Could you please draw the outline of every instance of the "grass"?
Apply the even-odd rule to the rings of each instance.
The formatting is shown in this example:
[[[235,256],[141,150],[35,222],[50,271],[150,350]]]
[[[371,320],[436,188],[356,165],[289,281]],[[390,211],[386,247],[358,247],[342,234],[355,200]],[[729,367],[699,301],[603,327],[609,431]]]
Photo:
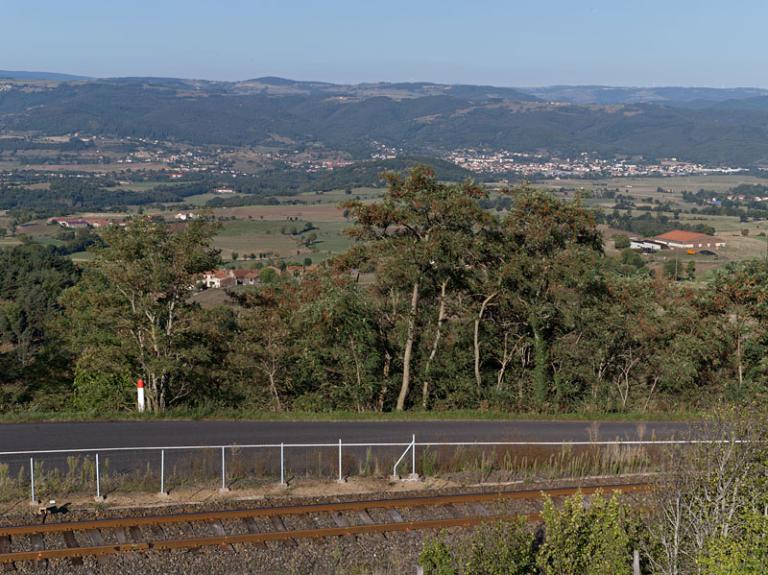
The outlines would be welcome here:
[[[288,221],[278,220],[245,219],[225,222],[222,229],[214,240],[214,246],[222,250],[224,260],[230,260],[232,252],[238,252],[241,258],[249,254],[270,252],[280,257],[301,260],[306,256],[318,261],[347,249],[352,244],[351,239],[343,234],[343,230],[349,226],[343,222],[312,222],[316,228],[306,233],[315,233],[318,239],[311,249],[300,244],[302,235],[290,235],[290,229],[302,230],[309,220]]]
[[[124,191],[135,191],[139,192],[150,191],[159,186],[178,186],[183,184],[179,182],[157,181],[137,181],[114,186],[106,189],[113,191],[123,190]]]
[[[647,197],[669,198],[669,194],[659,194],[656,189],[660,187],[680,196],[684,190],[695,192],[700,189],[704,189],[723,192],[741,184],[768,184],[768,179],[745,175],[703,175],[668,177],[609,178],[590,180],[577,179],[543,180],[535,184],[539,187],[552,188],[569,188],[591,190],[603,188],[612,189],[619,189],[622,194],[626,194]]]
[[[738,216],[718,216],[689,213],[694,208],[701,208],[695,204],[686,202],[681,198],[684,190],[694,192],[702,189],[724,192],[740,184],[768,184],[768,179],[742,175],[725,176],[721,175],[705,176],[701,175],[669,178],[608,178],[600,180],[550,180],[537,183],[539,187],[551,189],[565,188],[568,199],[574,197],[574,191],[607,190],[617,189],[622,195],[630,196],[637,207],[653,205],[648,199],[664,203],[668,202],[680,209],[679,220],[681,224],[705,224],[714,227],[717,235],[725,239],[728,246],[717,251],[717,256],[689,255],[683,250],[644,256],[651,268],[657,269],[669,258],[679,258],[685,266],[690,260],[696,263],[696,281],[707,281],[720,268],[730,262],[766,257],[766,238],[759,233],[768,233],[768,222],[762,221],[741,222]],[[609,213],[613,209],[616,200],[605,198],[589,198],[584,201],[589,207],[598,207]],[[620,230],[608,229],[606,233],[606,252],[611,255],[615,254],[610,237],[615,233],[627,233]],[[653,212],[653,216],[664,215],[673,220],[673,212]],[[645,213],[636,209],[631,211],[635,216]],[[747,232],[746,236],[742,234],[743,229]],[[663,188],[663,193],[657,190]]]
[[[214,241],[214,246],[222,251],[222,255],[225,260],[230,260],[233,252],[237,252],[242,257],[252,253],[260,253],[271,252],[279,256],[286,257],[296,255],[297,250],[300,250],[296,239],[289,235],[285,235],[280,232],[282,227],[286,226],[286,222],[255,221],[247,220],[226,221]],[[291,222],[298,228],[303,227],[303,222]]]
[[[638,411],[621,413],[610,412],[596,413],[584,413],[574,412],[551,414],[469,410],[385,412],[332,411],[324,412],[313,412],[297,411],[279,412],[248,410],[207,409],[173,409],[158,415],[129,412],[87,412],[69,411],[47,412],[25,411],[0,413],[0,423],[119,421],[190,420],[271,421],[441,421],[445,420],[458,421],[506,421],[525,420],[605,422],[690,421],[700,420],[706,415],[707,411],[642,412]]]
[[[416,457],[416,472],[423,477],[433,477],[464,483],[547,481],[650,473],[659,469],[665,449],[654,446],[610,446],[517,447],[476,447],[468,446],[419,448]],[[95,455],[56,455],[37,456],[34,463],[35,496],[42,501],[78,494],[93,494],[96,486]],[[158,452],[101,453],[99,472],[101,492],[109,497],[117,493],[156,493],[160,483]],[[185,488],[204,489],[218,485],[221,467],[219,451],[214,449],[166,452],[164,485],[170,492]],[[226,452],[226,483],[234,489],[256,488],[275,483],[280,476],[279,455],[274,449],[235,448]],[[337,477],[339,461],[336,449],[312,448],[301,450],[292,448],[285,461],[285,476],[291,482],[298,479],[329,481]],[[345,477],[388,479],[402,448],[369,448],[365,449],[347,448],[341,457],[342,472]],[[27,460],[0,463],[0,502],[18,501],[29,497],[31,486]],[[396,469],[401,476],[412,472],[410,457]]]
[[[285,202],[297,199],[309,202],[317,202],[321,204],[331,204],[336,205],[352,199],[358,199],[364,201],[369,201],[381,198],[385,191],[383,188],[363,187],[357,187],[352,189],[352,193],[348,195],[344,189],[338,189],[320,193],[316,192],[307,192],[299,194],[295,196],[283,198]]]

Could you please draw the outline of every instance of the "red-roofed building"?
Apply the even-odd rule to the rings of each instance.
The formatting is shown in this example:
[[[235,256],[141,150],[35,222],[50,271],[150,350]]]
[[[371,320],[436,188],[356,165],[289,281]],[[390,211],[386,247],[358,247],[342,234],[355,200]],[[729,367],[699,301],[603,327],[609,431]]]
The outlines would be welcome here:
[[[103,218],[84,218],[89,225],[94,228],[101,228],[108,227],[115,224],[114,220]]]
[[[259,282],[260,274],[260,270],[256,269],[234,269],[233,272],[237,285],[257,285]]]
[[[725,240],[721,238],[701,233],[681,230],[674,230],[657,236],[653,239],[672,248],[689,249],[719,248],[727,246]]]

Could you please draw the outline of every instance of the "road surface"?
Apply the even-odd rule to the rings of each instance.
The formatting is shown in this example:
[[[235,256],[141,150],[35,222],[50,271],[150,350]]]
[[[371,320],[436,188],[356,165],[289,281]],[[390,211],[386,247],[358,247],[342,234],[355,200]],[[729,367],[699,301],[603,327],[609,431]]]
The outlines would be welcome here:
[[[408,442],[415,433],[418,442],[526,441],[564,441],[652,439],[665,439],[684,436],[690,424],[678,422],[607,422],[593,423],[581,421],[500,421],[453,420],[449,421],[360,421],[356,422],[254,421],[155,421],[0,424],[0,452],[34,450],[137,447],[295,443],[332,443],[341,439],[345,442]]]

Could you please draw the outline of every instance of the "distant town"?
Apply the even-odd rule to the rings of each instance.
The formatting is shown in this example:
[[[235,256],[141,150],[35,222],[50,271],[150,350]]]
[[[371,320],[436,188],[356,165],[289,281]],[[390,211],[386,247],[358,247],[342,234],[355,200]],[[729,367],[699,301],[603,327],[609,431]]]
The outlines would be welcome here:
[[[710,166],[697,163],[681,161],[676,158],[665,159],[655,163],[638,160],[620,159],[604,159],[583,153],[575,157],[560,157],[542,153],[528,153],[493,150],[463,149],[450,152],[445,158],[458,166],[477,173],[502,175],[511,174],[528,177],[562,178],[665,176],[665,177],[716,174],[734,174],[749,171],[745,168],[724,166]]]
[[[116,171],[167,170],[172,180],[195,174],[218,174],[229,177],[237,177],[277,168],[307,173],[329,172],[360,162],[386,160],[409,156],[413,152],[376,141],[369,142],[373,150],[364,158],[356,158],[348,153],[319,146],[292,146],[284,141],[273,148],[206,146],[182,144],[177,142],[144,138],[110,138],[90,136],[75,133],[64,136],[23,137],[6,135],[5,140],[24,142],[26,147],[13,152],[0,150],[0,182],[18,172],[42,172],[61,176],[65,173],[86,172],[91,175],[112,173]],[[637,177],[647,176],[664,177],[719,174],[730,175],[751,171],[743,166],[711,165],[670,158],[652,161],[637,157],[604,158],[593,154],[583,153],[570,157],[547,152],[521,152],[493,149],[466,148],[447,151],[433,150],[433,155],[477,174],[487,176],[554,179],[564,178]]]

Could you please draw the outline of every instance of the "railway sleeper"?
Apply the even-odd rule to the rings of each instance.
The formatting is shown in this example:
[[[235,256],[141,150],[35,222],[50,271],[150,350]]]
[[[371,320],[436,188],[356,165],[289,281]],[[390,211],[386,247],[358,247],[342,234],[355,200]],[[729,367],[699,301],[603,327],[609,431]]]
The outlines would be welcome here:
[[[363,524],[368,525],[375,525],[375,522],[367,510],[358,510],[358,516]],[[377,540],[381,541],[385,541],[389,538],[386,533],[376,533],[372,536]]]
[[[45,543],[44,536],[39,533],[29,534],[29,538],[31,546],[34,551],[45,551]],[[48,563],[47,559],[40,560],[36,560],[34,563],[35,569],[44,569],[47,567]]]
[[[70,549],[74,548],[78,548],[80,545],[77,540],[74,532],[70,531],[66,531],[62,533],[62,534],[65,545]],[[74,566],[83,566],[83,559],[80,557],[72,557],[71,561]]]
[[[11,536],[2,536],[0,539],[0,553],[7,553],[11,552]],[[16,571],[15,563],[7,563],[3,565],[2,570],[6,572]]]
[[[342,528],[349,528],[351,524],[345,516],[340,512],[332,512],[331,515],[332,518],[337,527]],[[342,537],[350,537],[357,539],[352,533],[342,534],[341,538]]]
[[[85,533],[91,543],[95,547],[103,547],[107,545],[105,539],[102,534],[98,529],[85,530]],[[111,562],[108,556],[97,555],[96,558],[97,562],[102,570],[103,570],[111,565]]]
[[[216,535],[220,537],[226,537],[227,533],[223,525],[219,520],[210,522],[211,528]],[[232,544],[222,544],[220,548],[233,552],[236,550]]]
[[[282,532],[288,531],[284,522],[282,518],[278,515],[271,515],[270,519],[273,526],[277,531]],[[286,539],[285,541],[288,545],[293,546],[297,546],[297,542],[293,539]]]

